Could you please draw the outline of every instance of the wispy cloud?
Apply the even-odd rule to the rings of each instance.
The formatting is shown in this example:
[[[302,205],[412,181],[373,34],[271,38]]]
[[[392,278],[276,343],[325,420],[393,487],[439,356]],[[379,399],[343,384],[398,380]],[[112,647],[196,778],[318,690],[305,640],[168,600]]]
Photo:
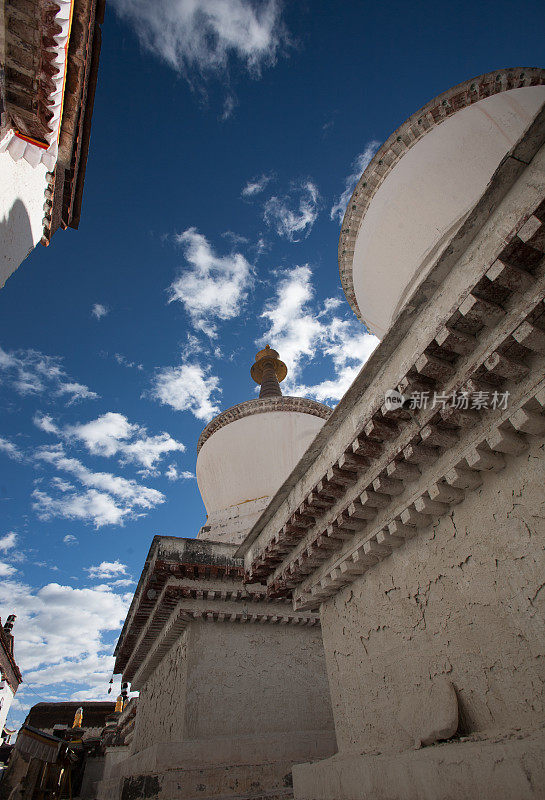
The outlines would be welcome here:
[[[62,359],[45,355],[38,351],[32,349],[15,351],[5,351],[0,346],[0,372],[4,377],[6,384],[19,394],[24,396],[29,395],[46,394],[58,398],[67,398],[67,404],[70,405],[77,401],[87,399],[95,399],[99,396],[86,386],[71,379],[62,368]]]
[[[144,370],[143,364],[131,361],[124,356],[123,354],[115,353],[114,356],[115,359],[118,364],[127,368],[134,368],[140,371]]]
[[[170,481],[183,480],[190,480],[196,478],[195,474],[189,471],[180,471],[175,464],[170,464],[166,470],[165,475]]]
[[[0,437],[0,451],[10,458],[14,460],[23,460],[23,454],[17,446],[12,442],[4,437]]]
[[[252,76],[258,76],[262,68],[273,65],[281,48],[287,37],[281,21],[280,3],[275,0],[261,0],[257,4],[250,0],[155,0],[113,0],[113,5],[120,16],[131,24],[144,48],[184,75],[192,85],[200,78],[225,71],[231,57],[244,64]]]
[[[222,121],[226,121],[228,119],[232,116],[234,111],[238,104],[236,97],[232,94],[228,94],[225,98],[221,118]]]
[[[63,540],[62,540],[65,545],[70,546],[78,544],[78,540],[77,537],[71,534],[68,534],[63,537]]]
[[[127,566],[116,559],[114,562],[108,562],[104,561],[97,565],[85,569],[91,579],[107,580],[112,578],[116,578],[127,575],[128,571]]]
[[[125,478],[104,472],[92,472],[77,459],[67,456],[61,445],[39,448],[35,455],[36,460],[47,463],[60,471],[70,474],[84,487],[77,491],[69,484],[69,488],[59,486],[53,482],[53,487],[61,492],[54,497],[43,488],[35,489],[32,494],[34,502],[33,507],[40,518],[46,520],[56,517],[92,522],[97,528],[107,525],[123,525],[127,518],[134,518],[164,502],[165,498],[161,492],[138,483],[134,480]]]
[[[90,454],[108,457],[118,456],[121,464],[133,463],[143,468],[147,474],[156,474],[156,465],[167,454],[177,451],[182,452],[186,449],[184,444],[174,439],[166,432],[150,436],[144,426],[130,423],[127,417],[117,412],[108,412],[86,423],[60,426],[48,415],[36,415],[33,422],[45,432],[57,434],[65,441],[77,441],[83,443]]]
[[[363,172],[370,162],[381,143],[375,140],[371,140],[367,144],[363,152],[357,155],[353,161],[351,173],[345,179],[345,188],[330,210],[330,219],[342,222],[347,205],[354,190]]]
[[[302,265],[280,274],[276,295],[268,301],[261,316],[268,322],[268,330],[258,341],[258,345],[269,343],[279,351],[289,370],[285,390],[297,395],[309,396],[322,402],[338,401],[346,391],[362,366],[378,343],[378,339],[365,331],[360,324],[335,314],[340,305],[337,298],[329,298],[319,308],[314,301],[311,268],[307,265]],[[331,376],[313,385],[306,385],[303,381],[303,371],[318,354],[323,367],[325,355],[331,362]]]
[[[253,197],[262,192],[274,177],[272,173],[270,174],[264,174],[251,180],[246,183],[241,192],[242,197],[247,199]]]
[[[264,220],[270,227],[274,228],[279,236],[286,238],[292,242],[297,242],[309,235],[318,216],[319,210],[319,192],[313,181],[307,180],[298,183],[294,182],[289,192],[283,196],[272,196],[264,205]]]
[[[17,540],[17,534],[14,532],[9,532],[0,538],[0,551],[5,553],[6,552],[13,549],[15,547]]]
[[[179,411],[191,411],[196,418],[207,421],[219,413],[218,396],[221,392],[218,376],[210,375],[210,367],[195,363],[183,363],[178,366],[162,368],[157,372],[152,385],[151,396],[162,404],[167,405]]]
[[[98,321],[109,313],[108,307],[104,305],[99,303],[95,303],[92,308],[91,313]]]
[[[216,320],[228,320],[238,315],[247,296],[247,292],[252,280],[252,267],[241,253],[235,252],[222,256],[216,255],[206,238],[193,227],[176,236],[176,240],[183,249],[187,267],[170,286],[170,302],[177,301],[181,302],[190,317],[193,326],[213,338],[217,336]]]

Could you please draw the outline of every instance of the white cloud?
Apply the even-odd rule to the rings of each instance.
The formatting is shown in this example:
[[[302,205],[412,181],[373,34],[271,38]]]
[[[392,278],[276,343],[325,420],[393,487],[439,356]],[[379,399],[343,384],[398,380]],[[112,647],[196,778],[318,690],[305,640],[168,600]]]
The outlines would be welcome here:
[[[11,565],[5,562],[0,561],[0,578],[7,578],[15,574],[17,570]]]
[[[208,375],[209,368],[196,364],[185,363],[179,366],[166,367],[158,371],[153,382],[151,394],[154,399],[179,411],[191,411],[197,419],[208,420],[220,412],[217,398],[213,396],[221,391],[219,387],[219,377],[212,375]]]
[[[171,285],[169,302],[180,301],[189,315],[194,327],[212,337],[218,336],[214,320],[228,320],[238,315],[247,296],[247,291],[252,281],[252,267],[241,253],[235,252],[225,256],[216,255],[205,237],[193,227],[176,236],[176,241],[182,246],[188,266]]]
[[[61,367],[61,358],[44,355],[38,351],[32,349],[7,352],[0,347],[0,374],[4,374],[6,383],[20,395],[40,394],[47,392],[54,397],[63,397],[68,395],[67,401],[68,405],[82,399],[95,399],[99,396],[86,386],[72,380]]]
[[[95,303],[92,308],[91,313],[98,321],[109,313],[109,308],[104,305],[99,303]]]
[[[17,540],[17,534],[14,532],[9,532],[0,538],[0,552],[6,552],[14,548],[16,544]]]
[[[123,354],[115,353],[114,357],[117,363],[122,366],[129,368],[135,368],[140,371],[144,370],[143,364],[134,362],[127,359]]]
[[[67,434],[81,440],[92,455],[113,456],[118,452],[123,440],[131,438],[138,431],[138,426],[130,423],[124,415],[114,412],[108,412],[87,423],[70,426],[64,429]]]
[[[54,434],[58,434],[59,430],[53,419],[51,415],[36,413],[33,419],[34,424],[40,429],[47,433]]]
[[[344,190],[332,207],[330,211],[330,219],[342,222],[347,205],[354,190],[363,172],[370,162],[381,143],[375,140],[371,140],[367,144],[363,152],[356,156],[352,164],[352,172],[346,177]]]
[[[24,676],[24,682],[17,695],[20,705],[17,712],[37,702],[35,694],[25,696],[25,685],[56,687],[57,691],[49,689],[43,693],[50,699],[65,699],[67,691],[94,691],[95,698],[106,699],[108,683],[113,667],[113,645],[109,640],[112,632],[119,630],[127,612],[131,595],[117,593],[107,586],[79,589],[52,583],[36,589],[14,580],[0,581],[0,615],[4,617],[11,612],[17,615],[14,633],[15,657]]]
[[[179,471],[175,464],[170,464],[165,472],[165,476],[171,481],[191,479],[195,479],[196,478],[195,474],[189,471]]]
[[[122,463],[134,463],[142,467],[149,474],[156,473],[156,465],[166,454],[177,451],[185,451],[185,445],[175,440],[166,432],[149,436],[145,427],[132,423],[122,414],[115,412],[108,412],[89,422],[72,425],[68,425],[61,429],[54,422],[50,416],[35,417],[35,422],[43,431],[56,433],[67,441],[80,440],[91,454],[109,457],[118,455]]]
[[[309,235],[318,216],[319,194],[317,187],[312,181],[308,180],[293,184],[287,195],[281,197],[273,196],[264,205],[264,219],[267,224],[275,229],[278,235],[286,238],[292,242],[297,242]]]
[[[289,368],[285,391],[297,395],[309,396],[321,402],[338,401],[346,391],[378,343],[378,339],[365,331],[360,324],[350,319],[344,319],[334,313],[340,306],[336,298],[328,298],[319,309],[313,303],[312,273],[308,265],[302,265],[284,273],[278,284],[276,296],[267,303],[261,317],[268,321],[268,330],[257,342],[261,346],[267,342],[276,349]],[[324,366],[324,356],[330,357],[333,375],[313,385],[305,385],[302,381],[303,370],[316,356],[320,355],[320,365]]]
[[[262,174],[261,176],[248,181],[246,185],[243,188],[241,194],[243,198],[250,198],[262,192],[273,178],[273,174]]]
[[[224,102],[223,111],[221,116],[221,120],[225,121],[231,117],[235,109],[238,104],[237,100],[234,95],[228,94],[225,98]]]
[[[112,0],[119,15],[132,25],[143,47],[161,59],[174,69],[184,74],[191,83],[199,76],[226,70],[230,57],[235,57],[245,65],[252,75],[258,75],[262,67],[272,65],[283,42],[286,38],[280,19],[280,3],[275,0],[261,0],[257,4],[250,0],[146,0]]]
[[[303,356],[312,357],[324,326],[308,306],[313,294],[311,282],[312,274],[308,265],[295,267],[278,282],[276,298],[268,302],[261,316],[270,322],[268,331],[263,338],[280,352],[282,360],[287,364],[292,383],[300,371],[300,363]]]
[[[106,580],[111,578],[115,578],[127,575],[127,566],[117,560],[113,562],[102,561],[99,565],[89,567],[85,569],[91,579],[102,579]]]
[[[84,491],[65,491],[61,496],[53,497],[41,489],[35,489],[32,494],[34,501],[33,506],[41,519],[49,519],[59,517],[69,519],[79,519],[85,522],[93,522],[95,526],[123,524],[126,518],[133,518],[142,515],[142,509],[149,510],[166,500],[160,491],[139,484],[135,481],[103,472],[92,472],[76,459],[66,456],[61,446],[57,446],[40,448],[35,455],[36,459],[50,464],[57,469],[73,475],[85,487]]]
[[[21,460],[23,457],[23,455],[19,448],[13,443],[4,437],[0,437],[0,452],[2,452],[10,458],[14,460]]]
[[[77,537],[71,534],[68,534],[63,537],[63,543],[68,546],[74,545],[78,543],[78,541]]]

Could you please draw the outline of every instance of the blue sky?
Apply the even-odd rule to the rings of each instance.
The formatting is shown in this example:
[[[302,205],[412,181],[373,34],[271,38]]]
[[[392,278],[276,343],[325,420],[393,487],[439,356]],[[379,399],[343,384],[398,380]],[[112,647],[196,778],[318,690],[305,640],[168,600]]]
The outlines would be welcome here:
[[[112,649],[153,535],[194,536],[206,517],[194,477],[197,438],[210,416],[256,394],[248,371],[257,350],[267,342],[276,347],[290,368],[285,393],[306,394],[334,406],[376,343],[356,320],[340,289],[336,255],[340,221],[352,186],[376,148],[407,116],[450,86],[481,73],[508,66],[543,66],[544,6],[537,2],[388,3],[300,1],[200,0],[190,5],[183,0],[112,0],[107,9],[80,230],[56,233],[49,248],[37,247],[0,293],[0,614],[17,613],[16,654],[26,680],[8,720],[16,725],[38,699],[104,699],[112,666]]]

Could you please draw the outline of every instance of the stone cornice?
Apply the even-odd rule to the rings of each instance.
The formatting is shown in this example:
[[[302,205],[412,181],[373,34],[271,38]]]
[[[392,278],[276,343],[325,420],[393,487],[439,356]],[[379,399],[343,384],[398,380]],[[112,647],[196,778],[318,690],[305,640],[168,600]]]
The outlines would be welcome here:
[[[271,598],[261,584],[243,585],[243,560],[234,557],[236,546],[196,540],[178,539],[174,537],[155,537],[116,649],[115,673],[123,673],[124,681],[136,679],[141,683],[148,676],[191,620],[200,620],[222,622],[310,625],[320,624],[316,614],[295,611],[288,598]]]
[[[213,543],[203,540],[156,536],[153,540],[130,607],[115,649],[116,663],[116,671],[122,672],[139,640],[156,605],[156,601],[170,577],[181,577],[194,580],[215,581],[242,581],[243,573],[243,561],[234,557],[235,545]]]
[[[365,324],[355,296],[353,278],[353,262],[356,238],[364,216],[375,194],[385,179],[405,153],[429,131],[459,111],[485,98],[508,90],[545,84],[545,70],[536,68],[519,68],[495,71],[461,83],[435,98],[407,119],[387,140],[377,152],[363,173],[348,204],[341,228],[338,250],[338,258],[340,277],[344,292],[355,314]]]
[[[332,413],[332,409],[316,401],[306,398],[280,396],[254,399],[238,404],[222,412],[207,425],[200,435],[197,446],[198,453],[205,442],[217,431],[236,420],[257,414],[276,411],[285,412],[295,412],[307,414],[327,420]]]
[[[202,580],[190,580],[170,577],[154,601],[153,607],[146,616],[146,621],[123,669],[123,679],[141,684],[145,681],[184,630],[191,621],[226,622],[246,624],[267,624],[311,626],[319,625],[319,618],[316,613],[294,610],[288,599],[273,600],[261,586],[244,586],[241,579],[234,581],[214,582]]]
[[[340,456],[314,485],[304,475],[299,479],[312,489],[293,493],[303,500],[290,515],[287,501],[246,549],[247,579],[266,582],[271,596],[293,596],[298,608],[312,608],[403,543],[404,537],[413,535],[463,497],[463,492],[476,486],[479,470],[503,466],[503,455],[525,451],[525,436],[543,433],[545,426],[541,414],[545,343],[545,232],[545,201],[520,216],[524,203],[516,191],[503,210],[501,237],[491,237],[486,228],[463,257],[476,282],[464,289],[453,308],[448,299],[448,278],[442,286],[446,313],[441,319],[438,303],[434,307],[428,344],[427,324],[418,319],[414,340],[422,340],[424,347],[413,352],[411,344],[398,343],[399,355],[383,367],[383,375],[361,397],[364,404],[369,394],[367,416],[354,418],[356,437],[348,442]],[[410,412],[388,410],[383,404],[384,390],[397,386],[403,394],[424,391],[446,394],[461,391],[512,391],[514,404],[503,417],[461,413],[449,408]],[[327,441],[322,448],[327,453],[333,445]],[[536,164],[533,175],[539,174],[540,164]],[[456,472],[462,462],[462,476]]]

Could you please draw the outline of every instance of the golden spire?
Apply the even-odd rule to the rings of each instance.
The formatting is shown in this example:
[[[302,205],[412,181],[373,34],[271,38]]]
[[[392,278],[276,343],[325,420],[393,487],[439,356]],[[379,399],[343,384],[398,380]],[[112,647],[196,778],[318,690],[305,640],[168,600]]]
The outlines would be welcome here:
[[[279,358],[279,353],[268,345],[265,348],[257,353],[255,362],[251,368],[251,376],[255,382],[261,385],[260,398],[283,396],[279,383],[284,380],[287,374],[287,367]]]
[[[80,707],[76,710],[72,727],[75,728],[79,728],[82,726],[83,714],[83,709],[84,708]]]

